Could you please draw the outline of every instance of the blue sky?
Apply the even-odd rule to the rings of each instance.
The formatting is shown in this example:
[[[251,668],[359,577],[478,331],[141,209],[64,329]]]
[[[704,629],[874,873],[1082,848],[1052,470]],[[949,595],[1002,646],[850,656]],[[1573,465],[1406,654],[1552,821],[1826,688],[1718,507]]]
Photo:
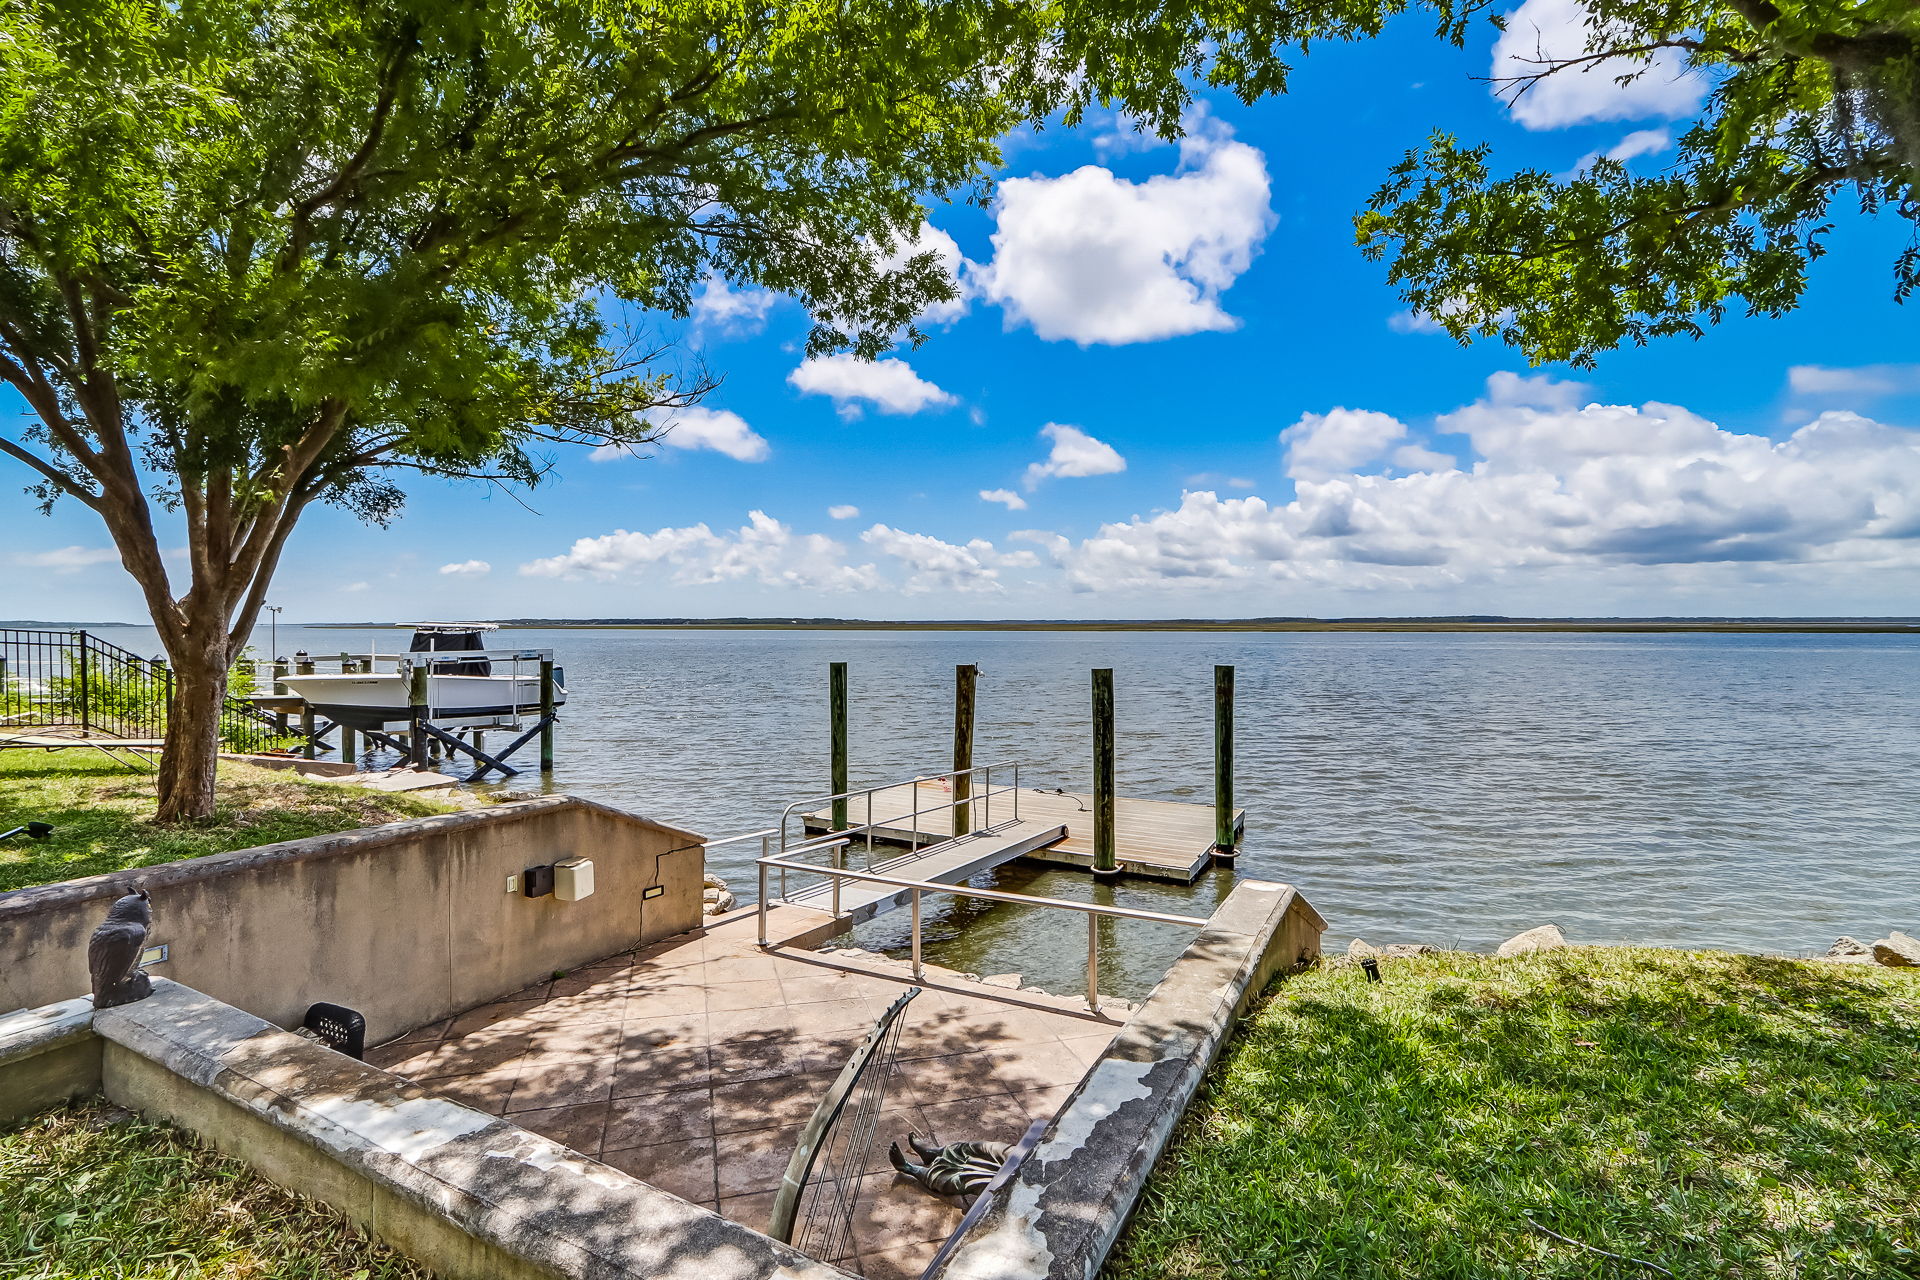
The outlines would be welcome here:
[[[1920,614],[1920,364],[1913,363],[1920,315],[1891,301],[1891,263],[1911,229],[1845,212],[1800,310],[1783,320],[1730,319],[1701,341],[1673,340],[1602,357],[1596,370],[1530,369],[1510,350],[1423,331],[1352,243],[1351,219],[1394,162],[1435,128],[1494,142],[1499,163],[1568,171],[1586,155],[1622,148],[1642,170],[1666,164],[1700,87],[1657,72],[1626,91],[1597,76],[1507,110],[1486,88],[1497,32],[1487,26],[1456,51],[1408,21],[1381,40],[1300,59],[1291,95],[1252,106],[1209,97],[1181,147],[1139,139],[1111,118],[1009,139],[995,208],[932,207],[927,246],[951,250],[967,299],[926,322],[929,341],[878,366],[801,365],[806,316],[783,299],[718,293],[675,336],[726,380],[648,459],[562,454],[559,479],[518,502],[471,486],[419,485],[402,520],[382,531],[321,510],[295,535],[273,593],[292,621],[454,616],[1114,617],[1453,613]],[[143,610],[92,515],[71,503],[47,519],[22,495],[0,502],[0,570],[33,589],[15,616],[140,620]],[[1515,26],[1550,41],[1579,26],[1569,0],[1530,0]],[[0,460],[0,492],[19,493],[25,471]]]

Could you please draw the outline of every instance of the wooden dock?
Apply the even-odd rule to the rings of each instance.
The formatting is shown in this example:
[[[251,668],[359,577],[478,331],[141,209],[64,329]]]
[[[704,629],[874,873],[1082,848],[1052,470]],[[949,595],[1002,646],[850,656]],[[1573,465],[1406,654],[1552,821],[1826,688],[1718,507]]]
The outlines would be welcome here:
[[[1119,798],[1115,802],[1116,859],[1123,873],[1190,884],[1209,866],[1214,842],[1214,811],[1211,805]],[[952,794],[942,781],[919,781],[872,792],[871,820],[863,797],[851,803],[848,819],[856,828],[872,821],[875,841],[898,845],[929,844],[954,839],[954,809],[947,806]],[[1090,867],[1093,861],[1093,802],[1091,796],[1024,788],[1017,793],[1017,814],[1022,824],[1064,828],[1064,837],[999,859],[999,863],[1019,858],[1034,862]],[[999,790],[988,799],[973,798],[973,827],[1000,826],[1014,819],[1016,794]],[[828,808],[803,815],[808,835],[824,834],[832,828]],[[1236,837],[1244,827],[1244,810],[1233,811]]]

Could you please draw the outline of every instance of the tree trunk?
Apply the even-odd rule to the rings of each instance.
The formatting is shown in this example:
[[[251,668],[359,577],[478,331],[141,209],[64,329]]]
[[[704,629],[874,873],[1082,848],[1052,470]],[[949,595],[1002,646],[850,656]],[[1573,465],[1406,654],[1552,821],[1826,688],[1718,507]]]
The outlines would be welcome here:
[[[198,652],[173,655],[174,688],[158,775],[158,822],[199,821],[213,817],[215,806],[215,778],[220,746],[221,713],[226,696],[228,668],[225,635],[217,633],[212,639],[196,646]]]

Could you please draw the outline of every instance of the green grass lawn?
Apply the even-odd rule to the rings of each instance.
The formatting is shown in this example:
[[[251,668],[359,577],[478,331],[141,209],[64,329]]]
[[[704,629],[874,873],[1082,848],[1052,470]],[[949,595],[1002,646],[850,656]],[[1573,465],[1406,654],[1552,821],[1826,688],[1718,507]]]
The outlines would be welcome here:
[[[0,1274],[12,1280],[76,1280],[80,1277],[165,1277],[169,1280],[424,1280],[430,1273],[408,1258],[367,1238],[335,1210],[271,1184],[240,1163],[196,1145],[178,1132],[96,1104],[45,1113],[0,1136]]]
[[[1104,1272],[1109,1280],[1199,1277],[1313,1277],[1317,1280],[1658,1277],[1659,1269],[1596,1255],[1595,1248],[1648,1262],[1683,1280],[1920,1277],[1920,972],[1713,953],[1587,947],[1510,960],[1452,954],[1386,964],[1376,986],[1358,969],[1321,969],[1283,983],[1244,1025],[1153,1176],[1140,1209]]]
[[[221,762],[218,790],[219,806],[213,822],[189,826],[159,826],[151,820],[156,807],[153,775],[120,768],[92,751],[15,751],[0,752],[0,831],[37,819],[54,824],[54,835],[43,842],[19,836],[0,844],[0,891],[95,874],[112,872],[453,810],[448,802],[304,780],[292,773]]]

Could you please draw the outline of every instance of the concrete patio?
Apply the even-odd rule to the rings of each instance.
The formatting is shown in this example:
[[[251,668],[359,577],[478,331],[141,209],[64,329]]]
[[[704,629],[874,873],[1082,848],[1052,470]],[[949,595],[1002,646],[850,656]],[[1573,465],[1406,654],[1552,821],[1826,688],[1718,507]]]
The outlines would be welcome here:
[[[369,1062],[523,1126],[745,1225],[764,1230],[778,1183],[803,1125],[856,1045],[911,980],[905,965],[871,957],[757,948],[755,917],[751,913],[606,960],[419,1030],[368,1053]],[[934,1141],[1017,1140],[1032,1120],[1053,1113],[1108,1044],[1125,1016],[1095,1017],[1077,1000],[1018,992],[929,968],[920,995],[905,1010],[905,1030],[855,1214],[855,1256],[831,1260],[876,1280],[917,1276],[965,1212],[961,1199],[933,1196],[889,1168],[886,1146],[913,1131]]]

